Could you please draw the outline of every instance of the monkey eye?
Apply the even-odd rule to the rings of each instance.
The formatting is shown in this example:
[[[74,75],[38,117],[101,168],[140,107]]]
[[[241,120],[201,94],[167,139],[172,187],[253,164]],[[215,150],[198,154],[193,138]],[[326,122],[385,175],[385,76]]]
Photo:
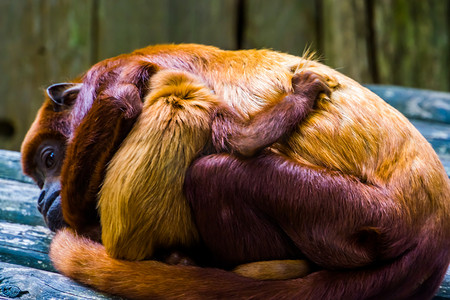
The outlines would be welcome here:
[[[47,169],[51,169],[55,164],[56,160],[55,153],[52,148],[46,148],[42,153],[41,158],[44,165]]]

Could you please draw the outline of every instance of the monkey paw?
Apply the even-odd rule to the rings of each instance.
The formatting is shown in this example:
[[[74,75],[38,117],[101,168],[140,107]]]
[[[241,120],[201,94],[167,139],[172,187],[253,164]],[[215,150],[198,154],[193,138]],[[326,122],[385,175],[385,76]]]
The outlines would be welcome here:
[[[292,79],[292,84],[294,91],[293,95],[301,95],[305,98],[311,101],[315,101],[319,97],[320,93],[330,97],[331,93],[331,90],[325,78],[311,71],[303,71],[294,75]]]
[[[140,97],[138,88],[134,85],[130,84],[116,84],[102,92],[100,98],[105,100],[109,102],[109,104],[122,111],[125,119],[132,119],[137,117],[141,113],[142,109],[142,101]]]

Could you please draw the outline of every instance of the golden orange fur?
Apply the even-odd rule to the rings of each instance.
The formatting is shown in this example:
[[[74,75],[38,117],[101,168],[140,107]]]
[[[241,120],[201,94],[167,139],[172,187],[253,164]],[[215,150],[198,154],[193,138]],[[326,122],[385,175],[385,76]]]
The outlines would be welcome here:
[[[406,118],[371,92],[354,81],[319,62],[267,50],[223,51],[213,47],[194,45],[158,45],[135,51],[129,56],[157,66],[159,71],[150,79],[150,93],[146,96],[142,114],[110,163],[99,197],[98,207],[101,219],[103,247],[66,231],[57,235],[51,249],[51,256],[57,269],[71,277],[102,290],[135,298],[173,298],[182,297],[187,299],[231,297],[276,299],[280,298],[331,299],[350,295],[367,298],[383,295],[383,287],[378,287],[375,272],[391,272],[382,279],[403,275],[404,261],[394,266],[396,260],[411,253],[410,264],[422,261],[426,242],[430,244],[448,265],[448,249],[450,237],[450,182],[437,156],[429,144]],[[168,266],[155,261],[127,262],[115,259],[138,260],[151,258],[157,248],[168,248],[198,243],[199,235],[183,192],[184,177],[190,164],[209,141],[211,128],[211,114],[217,106],[227,104],[248,120],[277,102],[292,91],[292,78],[296,73],[307,70],[324,77],[333,89],[331,96],[320,98],[315,108],[287,139],[273,145],[268,149],[271,153],[288,159],[306,170],[336,177],[341,176],[362,188],[358,204],[349,218],[333,211],[336,223],[323,214],[325,230],[318,234],[325,245],[323,250],[342,254],[341,261],[326,255],[316,257],[316,264],[344,271],[337,273],[333,271],[316,272],[299,280],[264,282],[240,277],[232,272],[194,267]],[[401,249],[398,245],[413,236],[419,236],[421,240],[410,249],[395,250],[385,259],[395,261],[384,269],[374,271],[364,270],[365,266],[372,267],[373,257],[356,247],[345,231],[357,223],[358,209],[370,212],[372,207],[374,215],[391,221],[377,225],[382,230],[393,227],[388,242]],[[428,270],[418,286],[430,276],[434,280],[425,294],[434,289],[440,273],[434,278]],[[396,290],[399,299],[415,291]],[[368,230],[378,234],[376,225],[367,224]],[[435,243],[429,236],[434,233]],[[379,196],[369,197],[372,192]]]
[[[102,241],[111,256],[133,260],[141,260],[152,256],[155,247],[166,248],[176,245],[191,245],[197,242],[199,238],[192,219],[189,207],[182,190],[186,171],[194,157],[201,151],[210,137],[211,116],[220,102],[213,93],[191,75],[178,71],[161,71],[152,77],[151,84],[153,91],[146,98],[141,116],[119,150],[110,163],[102,188],[98,205],[102,224]]]
[[[167,71],[161,71],[152,77],[150,84],[152,91],[146,98],[142,114],[119,150],[110,163],[100,194],[98,206],[101,217],[102,233],[102,241],[111,257],[138,260],[151,257],[155,249],[179,245],[189,245],[198,241],[198,234],[192,221],[191,214],[182,190],[185,172],[192,161],[208,142],[210,135],[210,125],[212,112],[220,103],[230,105],[245,119],[249,119],[267,106],[281,100],[284,95],[292,91],[291,78],[295,72],[300,72],[306,65],[318,63],[267,50],[253,50],[229,52],[206,46],[199,47],[166,45],[151,47],[145,50],[144,59],[156,64]],[[166,60],[165,55],[180,55],[180,61]],[[214,76],[220,76],[221,80],[216,80]],[[144,50],[137,50],[136,55]],[[330,77],[326,77],[334,85]]]
[[[146,55],[145,59],[166,68],[180,70],[198,78],[193,90],[201,90],[202,94],[198,101],[215,101],[209,110],[221,99],[245,116],[252,116],[269,104],[280,100],[283,95],[291,91],[290,81],[294,72],[310,70],[324,77],[334,89],[330,100],[324,99],[318,102],[317,109],[311,114],[286,143],[272,146],[272,151],[291,157],[300,163],[313,167],[322,167],[352,175],[370,184],[391,186],[392,182],[397,187],[391,192],[400,194],[394,198],[407,200],[415,198],[406,196],[414,190],[414,194],[433,195],[432,199],[444,206],[442,190],[423,189],[418,178],[412,182],[413,186],[402,183],[406,173],[413,178],[424,176],[419,165],[427,164],[427,174],[434,174],[434,186],[448,186],[445,173],[436,154],[428,143],[404,116],[387,104],[377,96],[344,75],[318,62],[266,50],[252,50],[229,52],[203,46],[175,45],[150,47],[134,52]],[[161,107],[150,107],[157,97],[176,93],[178,75],[170,82],[171,72],[163,72],[166,86],[161,86],[159,75],[152,81],[153,93],[147,97],[146,110],[110,165],[100,196],[99,207],[102,217],[103,241],[114,258],[141,259],[151,256],[154,246],[166,242],[152,241],[153,238],[174,239],[188,228],[191,220],[183,220],[190,214],[187,207],[174,209],[181,226],[162,226],[161,216],[168,217],[167,222],[172,222],[172,214],[161,213],[160,209],[176,199],[181,203],[185,202],[181,190],[184,173],[191,161],[206,142],[209,128],[207,124],[208,113],[205,109],[199,113],[192,111],[186,112],[183,128],[174,123],[170,128],[175,133],[164,132],[172,137],[170,144],[160,137],[161,129],[154,126],[167,125],[168,119],[153,121],[156,116],[167,115]],[[167,232],[161,231],[165,237],[148,233],[157,228],[166,228]],[[139,255],[122,253],[124,248],[130,251],[143,251]],[[184,242],[195,240],[196,234],[192,233],[190,238],[184,238]],[[179,60],[164,59],[169,56],[178,55]],[[195,107],[199,102],[191,103],[187,101],[182,103]],[[424,205],[416,202],[406,204],[411,206]],[[153,200],[142,201],[148,199],[167,199],[160,202]],[[187,152],[186,157],[176,157]],[[133,198],[135,206],[128,203]],[[194,122],[205,122],[200,126]],[[214,78],[220,74],[220,81]],[[182,135],[179,130],[187,130]],[[208,88],[216,94],[209,93]]]

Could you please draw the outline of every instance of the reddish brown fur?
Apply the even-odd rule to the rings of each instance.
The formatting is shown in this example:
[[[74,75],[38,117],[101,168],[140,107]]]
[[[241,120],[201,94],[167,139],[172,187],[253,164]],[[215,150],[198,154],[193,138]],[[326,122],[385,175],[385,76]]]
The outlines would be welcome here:
[[[136,86],[131,84],[121,84],[110,87],[96,98],[91,108],[75,131],[76,140],[67,146],[66,159],[69,163],[64,163],[61,172],[61,187],[62,207],[65,220],[71,227],[81,232],[90,232],[92,228],[98,226],[98,218],[96,213],[97,195],[105,173],[107,163],[115,152],[123,139],[128,133],[137,117],[141,111],[142,103]]]
[[[26,137],[23,142],[21,151],[22,155],[22,168],[24,173],[29,175],[35,177],[36,166],[35,157],[34,155],[38,146],[46,139],[52,139],[67,141],[70,135],[70,119],[68,111],[54,111],[54,104],[50,99],[46,99],[39,112]]]
[[[142,96],[148,92],[148,80],[151,74],[156,71],[156,66],[124,56],[120,58],[106,61],[93,67],[83,78],[83,85],[78,96],[84,101],[77,101],[71,109],[70,140],[65,160],[69,162],[64,164],[61,173],[62,190],[61,195],[64,218],[71,227],[87,234],[97,227],[99,222],[96,211],[97,197],[100,185],[103,179],[107,163],[131,128],[134,122],[139,115],[142,107]]]
[[[192,166],[186,184],[188,198],[192,205],[200,233],[219,261],[239,263],[251,256],[257,261],[280,256],[286,257],[287,244],[273,242],[273,237],[290,241],[307,257],[324,269],[333,271],[321,271],[314,274],[314,284],[308,289],[300,289],[309,295],[308,299],[401,299],[407,296],[411,299],[420,299],[434,290],[448,267],[442,263],[448,255],[448,240],[431,238],[433,228],[411,227],[410,221],[390,198],[389,192],[383,188],[363,184],[356,178],[335,172],[303,166],[277,155],[265,154],[245,160],[222,154],[199,159]],[[372,271],[361,274],[349,270],[365,267]],[[319,289],[320,278],[335,278]],[[428,284],[420,287],[410,284],[426,279]],[[432,256],[434,263],[422,265],[423,260]],[[267,226],[267,220],[273,220],[279,227]],[[326,218],[317,218],[325,209],[328,213]],[[421,273],[410,265],[421,266]]]
[[[106,152],[113,153],[123,134],[116,125],[103,123],[97,128],[90,110],[101,112],[101,106],[95,107],[100,95],[111,87],[128,83],[135,83],[142,98],[148,89],[145,79],[155,70],[165,68],[190,72],[202,78],[203,82],[232,105],[239,116],[254,117],[256,129],[240,132],[227,123],[228,117],[213,122],[213,140],[216,150],[250,155],[271,144],[276,136],[293,129],[292,134],[253,157],[244,158],[226,153],[203,157],[193,163],[185,184],[187,197],[192,205],[198,229],[217,262],[228,267],[249,260],[300,258],[304,255],[318,266],[319,270],[301,279],[268,282],[248,279],[223,270],[195,267],[169,266],[155,261],[131,262],[116,260],[108,256],[102,246],[66,231],[57,234],[51,248],[51,256],[57,269],[70,277],[108,292],[134,298],[197,299],[202,298],[324,299],[431,299],[450,261],[449,181],[431,148],[403,117],[351,80],[315,62],[311,62],[307,69],[337,83],[329,103],[321,101],[299,127],[285,125],[273,134],[264,135],[266,126],[277,128],[277,118],[258,121],[258,113],[277,109],[278,105],[271,105],[289,91],[286,78],[304,63],[295,57],[269,52],[222,52],[216,48],[193,45],[167,45],[152,47],[100,63],[85,76],[79,99],[71,109],[71,117],[67,121],[67,112],[62,112],[63,129],[56,128],[48,133],[63,138],[70,134],[70,145],[77,144],[86,149],[105,140],[109,142]],[[29,174],[33,174],[33,149],[46,137],[41,126],[56,125],[55,114],[43,109],[27,137],[24,147],[24,168]],[[85,214],[84,207],[92,206],[94,194],[88,190],[86,199],[78,199],[82,205],[64,213],[82,224],[91,224],[95,215]],[[93,173],[98,179],[108,158],[97,149],[96,155],[102,157],[94,172],[86,168],[76,176],[89,178]],[[112,129],[108,136],[84,135],[72,130],[83,126],[84,119],[87,127],[100,133],[105,129]],[[127,116],[119,113],[119,108],[111,117],[127,123]],[[238,68],[246,63],[245,73],[227,72]],[[282,67],[270,69],[271,61]],[[68,192],[62,201],[72,201]],[[262,132],[254,144],[252,136]],[[223,139],[230,134],[239,138]],[[110,98],[120,99],[111,91]],[[275,76],[283,79],[270,81]]]
[[[294,90],[276,105],[262,112],[247,122],[231,112],[200,80],[185,72],[160,71],[152,77],[150,84],[153,90],[146,98],[142,114],[123,144],[109,164],[99,197],[98,207],[101,217],[102,241],[111,257],[133,260],[140,260],[154,257],[155,251],[176,247],[190,247],[198,242],[199,238],[191,214],[189,206],[182,189],[186,172],[189,166],[211,139],[211,118],[215,119],[213,129],[215,141],[219,141],[221,146],[230,147],[231,151],[244,154],[251,154],[289,134],[295,126],[304,119],[320,93],[329,91],[327,85],[316,75],[310,72],[301,72],[293,76]],[[272,125],[278,127],[270,132],[266,128]],[[243,143],[238,139],[246,140],[247,136],[250,142]],[[218,109],[220,113],[213,113]]]
[[[268,107],[248,121],[244,120],[232,110],[226,107],[218,111],[213,118],[212,128],[212,141],[216,152],[226,152],[238,155],[251,156],[262,149],[284,138],[288,138],[291,133],[306,117],[311,111],[320,93],[324,95],[329,96],[331,92],[328,86],[322,78],[310,71],[305,71],[294,75],[292,81],[293,93],[288,95],[281,101]]]
[[[187,299],[191,300],[204,299],[296,299],[302,294],[301,287],[296,280],[290,281],[262,281],[249,279],[224,270],[191,266],[172,266],[154,260],[136,262],[111,259],[107,254],[103,246],[88,239],[78,236],[69,230],[62,230],[55,235],[50,254],[58,270],[71,277],[78,277],[81,273],[76,274],[82,269],[83,275],[81,281],[109,293],[119,295],[131,299]],[[84,267],[92,268],[95,272],[86,273]]]

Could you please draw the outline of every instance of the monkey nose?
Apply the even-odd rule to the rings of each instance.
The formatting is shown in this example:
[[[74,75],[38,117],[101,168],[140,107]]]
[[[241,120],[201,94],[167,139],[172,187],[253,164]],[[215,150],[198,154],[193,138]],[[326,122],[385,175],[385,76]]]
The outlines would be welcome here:
[[[40,195],[37,202],[37,209],[38,209],[41,214],[42,212],[43,206],[46,192],[44,191],[46,190],[43,190]]]

